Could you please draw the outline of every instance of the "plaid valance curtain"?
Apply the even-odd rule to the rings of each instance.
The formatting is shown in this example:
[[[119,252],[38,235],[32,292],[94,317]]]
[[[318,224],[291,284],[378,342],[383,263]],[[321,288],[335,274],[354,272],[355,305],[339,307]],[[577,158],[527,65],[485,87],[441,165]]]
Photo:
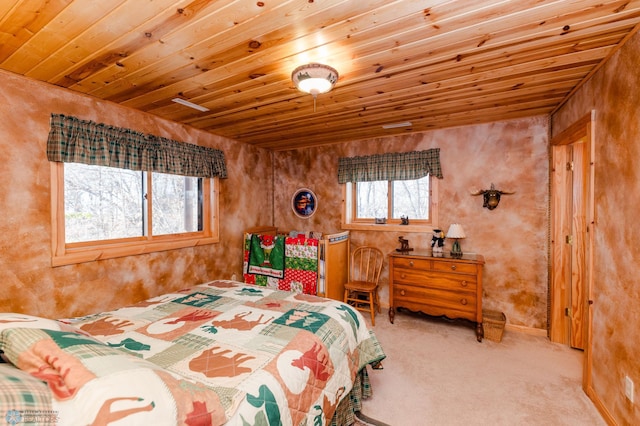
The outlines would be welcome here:
[[[439,147],[427,150],[398,153],[377,154],[368,156],[345,157],[339,158],[338,171],[338,183],[399,180],[414,180],[430,175],[442,179],[443,177],[440,164]]]
[[[141,171],[147,171],[207,178],[215,177],[227,178],[227,173],[224,153],[220,150],[177,141],[132,130],[94,122],[60,114],[52,114],[50,131],[47,144],[47,156],[50,162],[71,162],[120,168]]]

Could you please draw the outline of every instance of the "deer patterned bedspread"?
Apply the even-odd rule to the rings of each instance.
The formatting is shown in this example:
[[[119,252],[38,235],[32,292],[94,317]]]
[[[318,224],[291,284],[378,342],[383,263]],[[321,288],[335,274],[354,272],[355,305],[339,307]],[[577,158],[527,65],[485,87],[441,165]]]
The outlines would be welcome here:
[[[82,424],[297,425],[347,424],[335,418],[336,408],[351,404],[369,390],[366,366],[386,357],[376,338],[359,313],[343,303],[314,296],[280,291],[238,282],[218,280],[113,311],[79,318],[57,321],[18,314],[0,314],[0,349],[7,364],[0,364],[0,379],[4,385],[0,391],[0,412],[12,424],[34,420],[54,424]]]

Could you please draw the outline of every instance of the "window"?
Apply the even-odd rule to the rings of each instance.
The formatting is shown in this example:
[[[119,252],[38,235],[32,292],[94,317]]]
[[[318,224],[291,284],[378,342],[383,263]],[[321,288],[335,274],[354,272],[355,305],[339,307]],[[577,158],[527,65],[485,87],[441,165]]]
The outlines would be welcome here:
[[[437,206],[437,180],[443,178],[440,162],[440,148],[432,148],[427,150],[404,152],[375,154],[366,156],[342,157],[338,159],[338,182],[343,184],[343,209],[342,228],[347,229],[423,232],[426,225],[438,225]]]
[[[144,172],[117,168],[73,163],[52,163],[52,181],[60,186],[53,193],[54,216],[65,219],[58,221],[53,218],[54,238],[54,266],[59,265],[184,247],[217,242],[216,199],[217,178],[200,178],[169,174]]]
[[[202,231],[203,220],[202,213],[202,178],[190,177],[157,173],[153,173],[151,182],[153,198],[152,204],[153,222],[152,235],[163,235]]]
[[[355,183],[355,220],[369,220],[377,218],[386,218],[387,222],[400,223],[402,217],[407,217],[416,221],[429,221],[430,204],[429,200],[430,192],[429,184],[430,180],[428,176],[413,180],[383,181],[363,182]]]
[[[64,217],[65,243],[71,243],[108,240],[143,236],[143,186],[140,172],[122,169],[71,163],[67,163],[64,167]]]
[[[174,249],[219,242],[218,225],[218,181],[227,177],[225,158],[221,150],[178,141],[129,129],[52,112],[50,132],[47,141],[47,156],[51,166],[52,265],[55,266]]]
[[[345,184],[345,215],[346,219],[342,226],[348,229],[369,229],[370,224],[379,230],[398,230],[394,225],[402,226],[402,229],[412,230],[401,224],[403,216],[409,219],[409,225],[419,225],[423,227],[436,222],[433,217],[437,215],[436,209],[437,205],[433,200],[437,181],[428,176],[422,178],[410,180],[355,182]],[[376,219],[385,218],[385,224],[376,223]]]

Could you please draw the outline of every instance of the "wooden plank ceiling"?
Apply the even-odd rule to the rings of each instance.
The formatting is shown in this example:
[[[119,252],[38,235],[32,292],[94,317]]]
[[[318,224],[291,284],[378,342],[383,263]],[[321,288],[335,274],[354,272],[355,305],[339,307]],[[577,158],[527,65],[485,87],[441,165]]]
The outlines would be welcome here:
[[[552,113],[627,38],[635,32],[640,20],[640,0],[263,0],[1,0],[0,5],[0,67],[5,70],[144,111],[217,134],[273,150],[282,150],[542,114]],[[290,78],[294,68],[307,62],[323,62],[337,69],[341,77],[332,91],[318,96],[316,112],[312,96],[297,91]],[[204,113],[171,101],[177,96],[210,109]],[[411,125],[386,130],[381,125],[410,121]]]

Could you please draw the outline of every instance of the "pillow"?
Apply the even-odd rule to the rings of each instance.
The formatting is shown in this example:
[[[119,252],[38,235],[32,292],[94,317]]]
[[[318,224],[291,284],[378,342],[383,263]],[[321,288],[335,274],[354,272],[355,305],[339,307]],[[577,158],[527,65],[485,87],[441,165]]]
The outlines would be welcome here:
[[[56,330],[69,329],[70,326],[55,320],[19,313],[0,313],[0,330],[17,327],[22,328],[34,328]]]
[[[24,372],[46,383],[51,394],[52,408],[61,425],[86,424],[99,419],[105,423],[123,419],[126,423],[145,424],[223,424],[226,420],[225,412],[217,393],[201,384],[177,377],[150,362],[106,345],[91,337],[72,330],[57,330],[30,328],[6,328],[0,332],[0,348],[10,362]]]
[[[2,363],[0,366],[0,399],[0,414],[6,416],[5,418],[9,424],[17,424],[23,422],[28,423],[30,419],[26,413],[38,413],[42,416],[52,416],[47,422],[43,417],[38,418],[45,423],[56,424],[57,420],[52,413],[52,400],[51,395],[46,384],[40,380],[21,370],[10,364]]]

